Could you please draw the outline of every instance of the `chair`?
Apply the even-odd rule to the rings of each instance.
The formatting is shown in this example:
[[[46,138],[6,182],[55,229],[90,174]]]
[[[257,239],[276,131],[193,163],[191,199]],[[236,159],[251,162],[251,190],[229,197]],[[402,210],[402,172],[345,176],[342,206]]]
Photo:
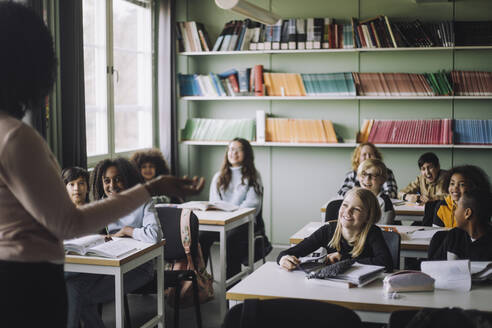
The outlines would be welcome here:
[[[489,312],[474,310],[464,310],[460,308],[448,308],[432,309],[427,308],[420,310],[407,310],[395,311],[391,313],[389,320],[388,328],[398,328],[413,327],[427,328],[440,327],[461,328],[490,327],[492,323],[492,314]]]
[[[437,204],[441,201],[437,200],[435,201],[430,201],[425,204],[424,211],[424,215],[422,219],[422,221],[414,221],[411,226],[432,226],[433,221]]]
[[[330,200],[326,208],[325,215],[325,222],[332,220],[336,220],[338,219],[338,215],[343,199],[337,198],[338,199],[334,199]]]
[[[362,328],[362,323],[356,312],[338,305],[318,301],[301,299],[272,299],[266,300],[248,299],[243,303],[239,304],[230,309],[225,318],[223,323],[222,328],[235,328],[239,327],[246,328],[283,327],[281,328],[300,327],[327,327]]]
[[[265,232],[265,226],[264,221],[262,215],[262,207],[255,219],[254,228],[254,244],[253,261],[254,263],[262,259],[263,263],[266,263],[266,256],[271,252],[273,248]],[[212,277],[214,276],[213,269],[212,257],[210,254],[208,260]],[[248,256],[247,256],[240,261],[244,266],[248,266]],[[248,246],[247,243],[245,243],[246,250]]]
[[[390,231],[383,231],[383,237],[389,249],[392,258],[393,264],[393,269],[398,269],[400,266],[400,255],[401,237],[398,233]]]
[[[166,243],[164,249],[164,258],[166,262],[171,263],[187,257],[181,241],[180,225],[181,209],[169,207],[156,207],[157,213]],[[164,278],[165,288],[176,288],[174,304],[174,326],[179,328],[179,311],[180,303],[179,299],[181,284],[184,281],[191,281],[193,286],[193,294],[197,325],[200,328],[202,327],[202,323],[199,298],[198,297],[198,285],[194,271],[188,270],[166,270]],[[198,250],[198,234],[199,224],[197,216],[192,213],[190,217],[191,250],[193,260]],[[153,281],[131,293],[140,294],[146,294],[155,293],[157,288],[157,280],[155,276]],[[125,301],[125,311],[129,314],[127,301]]]
[[[435,233],[430,242],[428,250],[428,260],[446,260],[447,258],[447,253],[444,248],[444,241],[448,233],[448,231],[439,231]]]

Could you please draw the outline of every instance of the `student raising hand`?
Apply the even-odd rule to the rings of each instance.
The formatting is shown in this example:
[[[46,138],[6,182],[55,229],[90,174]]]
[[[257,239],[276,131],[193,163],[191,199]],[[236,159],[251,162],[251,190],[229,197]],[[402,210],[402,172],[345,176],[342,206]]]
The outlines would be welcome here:
[[[186,177],[180,178],[168,175],[160,176],[156,178],[145,183],[145,185],[149,193],[153,196],[161,195],[176,196],[183,197],[197,194],[203,189],[205,181],[204,177],[194,177],[191,179]]]

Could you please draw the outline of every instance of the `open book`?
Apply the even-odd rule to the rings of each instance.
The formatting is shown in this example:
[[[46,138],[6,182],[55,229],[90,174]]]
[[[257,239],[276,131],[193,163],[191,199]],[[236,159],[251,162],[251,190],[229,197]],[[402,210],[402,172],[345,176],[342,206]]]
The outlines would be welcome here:
[[[471,261],[470,264],[470,268],[472,276],[472,281],[475,282],[480,282],[488,280],[492,280],[492,262],[488,261]]]
[[[210,210],[233,211],[239,209],[239,206],[229,203],[221,201],[191,201],[179,205],[178,207],[181,208],[185,208],[193,210],[199,210],[203,211]]]
[[[64,241],[64,248],[66,252],[81,255],[92,255],[110,258],[117,258],[127,254],[137,249],[136,245],[133,239],[125,238],[107,241],[105,241],[105,235],[89,235],[83,237],[67,240]]]

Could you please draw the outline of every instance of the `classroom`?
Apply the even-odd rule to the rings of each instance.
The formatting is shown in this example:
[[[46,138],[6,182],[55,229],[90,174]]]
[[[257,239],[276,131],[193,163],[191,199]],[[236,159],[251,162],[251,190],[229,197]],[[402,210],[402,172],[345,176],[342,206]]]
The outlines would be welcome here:
[[[492,323],[492,273],[478,282],[478,275],[492,272],[491,185],[492,165],[492,1],[488,0],[19,0],[0,0],[0,36],[7,50],[0,61],[0,137],[0,200],[0,248],[0,284],[11,295],[35,291],[32,299],[0,297],[7,326],[31,327],[33,318],[51,327],[217,327],[310,325],[324,327],[421,327],[457,325],[477,316]],[[420,275],[411,279],[432,279],[432,287],[419,285],[420,292],[387,292],[392,270],[418,270]],[[378,266],[374,281],[313,283],[332,275],[319,264],[331,263],[340,275],[363,266]],[[42,304],[49,299],[60,310],[50,318],[48,304],[33,310],[34,316],[23,318],[15,307]],[[187,271],[186,239],[191,239],[192,274],[175,275],[180,264]],[[449,270],[465,270],[451,289],[449,282],[441,283],[450,262]],[[200,282],[200,305],[193,296],[195,274]],[[312,309],[334,318],[322,326]],[[186,287],[186,295],[176,293],[175,284]],[[302,266],[304,260],[318,264],[315,269]],[[31,281],[18,291],[14,287],[25,280]],[[440,260],[440,270],[428,260]],[[26,272],[40,272],[35,280]],[[30,9],[25,14],[16,4]],[[16,91],[24,84],[26,93]]]

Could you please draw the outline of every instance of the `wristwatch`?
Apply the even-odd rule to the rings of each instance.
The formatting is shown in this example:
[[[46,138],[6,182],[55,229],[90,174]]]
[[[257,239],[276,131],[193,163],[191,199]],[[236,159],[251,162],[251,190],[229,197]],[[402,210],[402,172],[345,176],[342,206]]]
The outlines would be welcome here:
[[[407,193],[403,194],[402,200],[406,201],[406,198],[407,194],[405,194]]]

